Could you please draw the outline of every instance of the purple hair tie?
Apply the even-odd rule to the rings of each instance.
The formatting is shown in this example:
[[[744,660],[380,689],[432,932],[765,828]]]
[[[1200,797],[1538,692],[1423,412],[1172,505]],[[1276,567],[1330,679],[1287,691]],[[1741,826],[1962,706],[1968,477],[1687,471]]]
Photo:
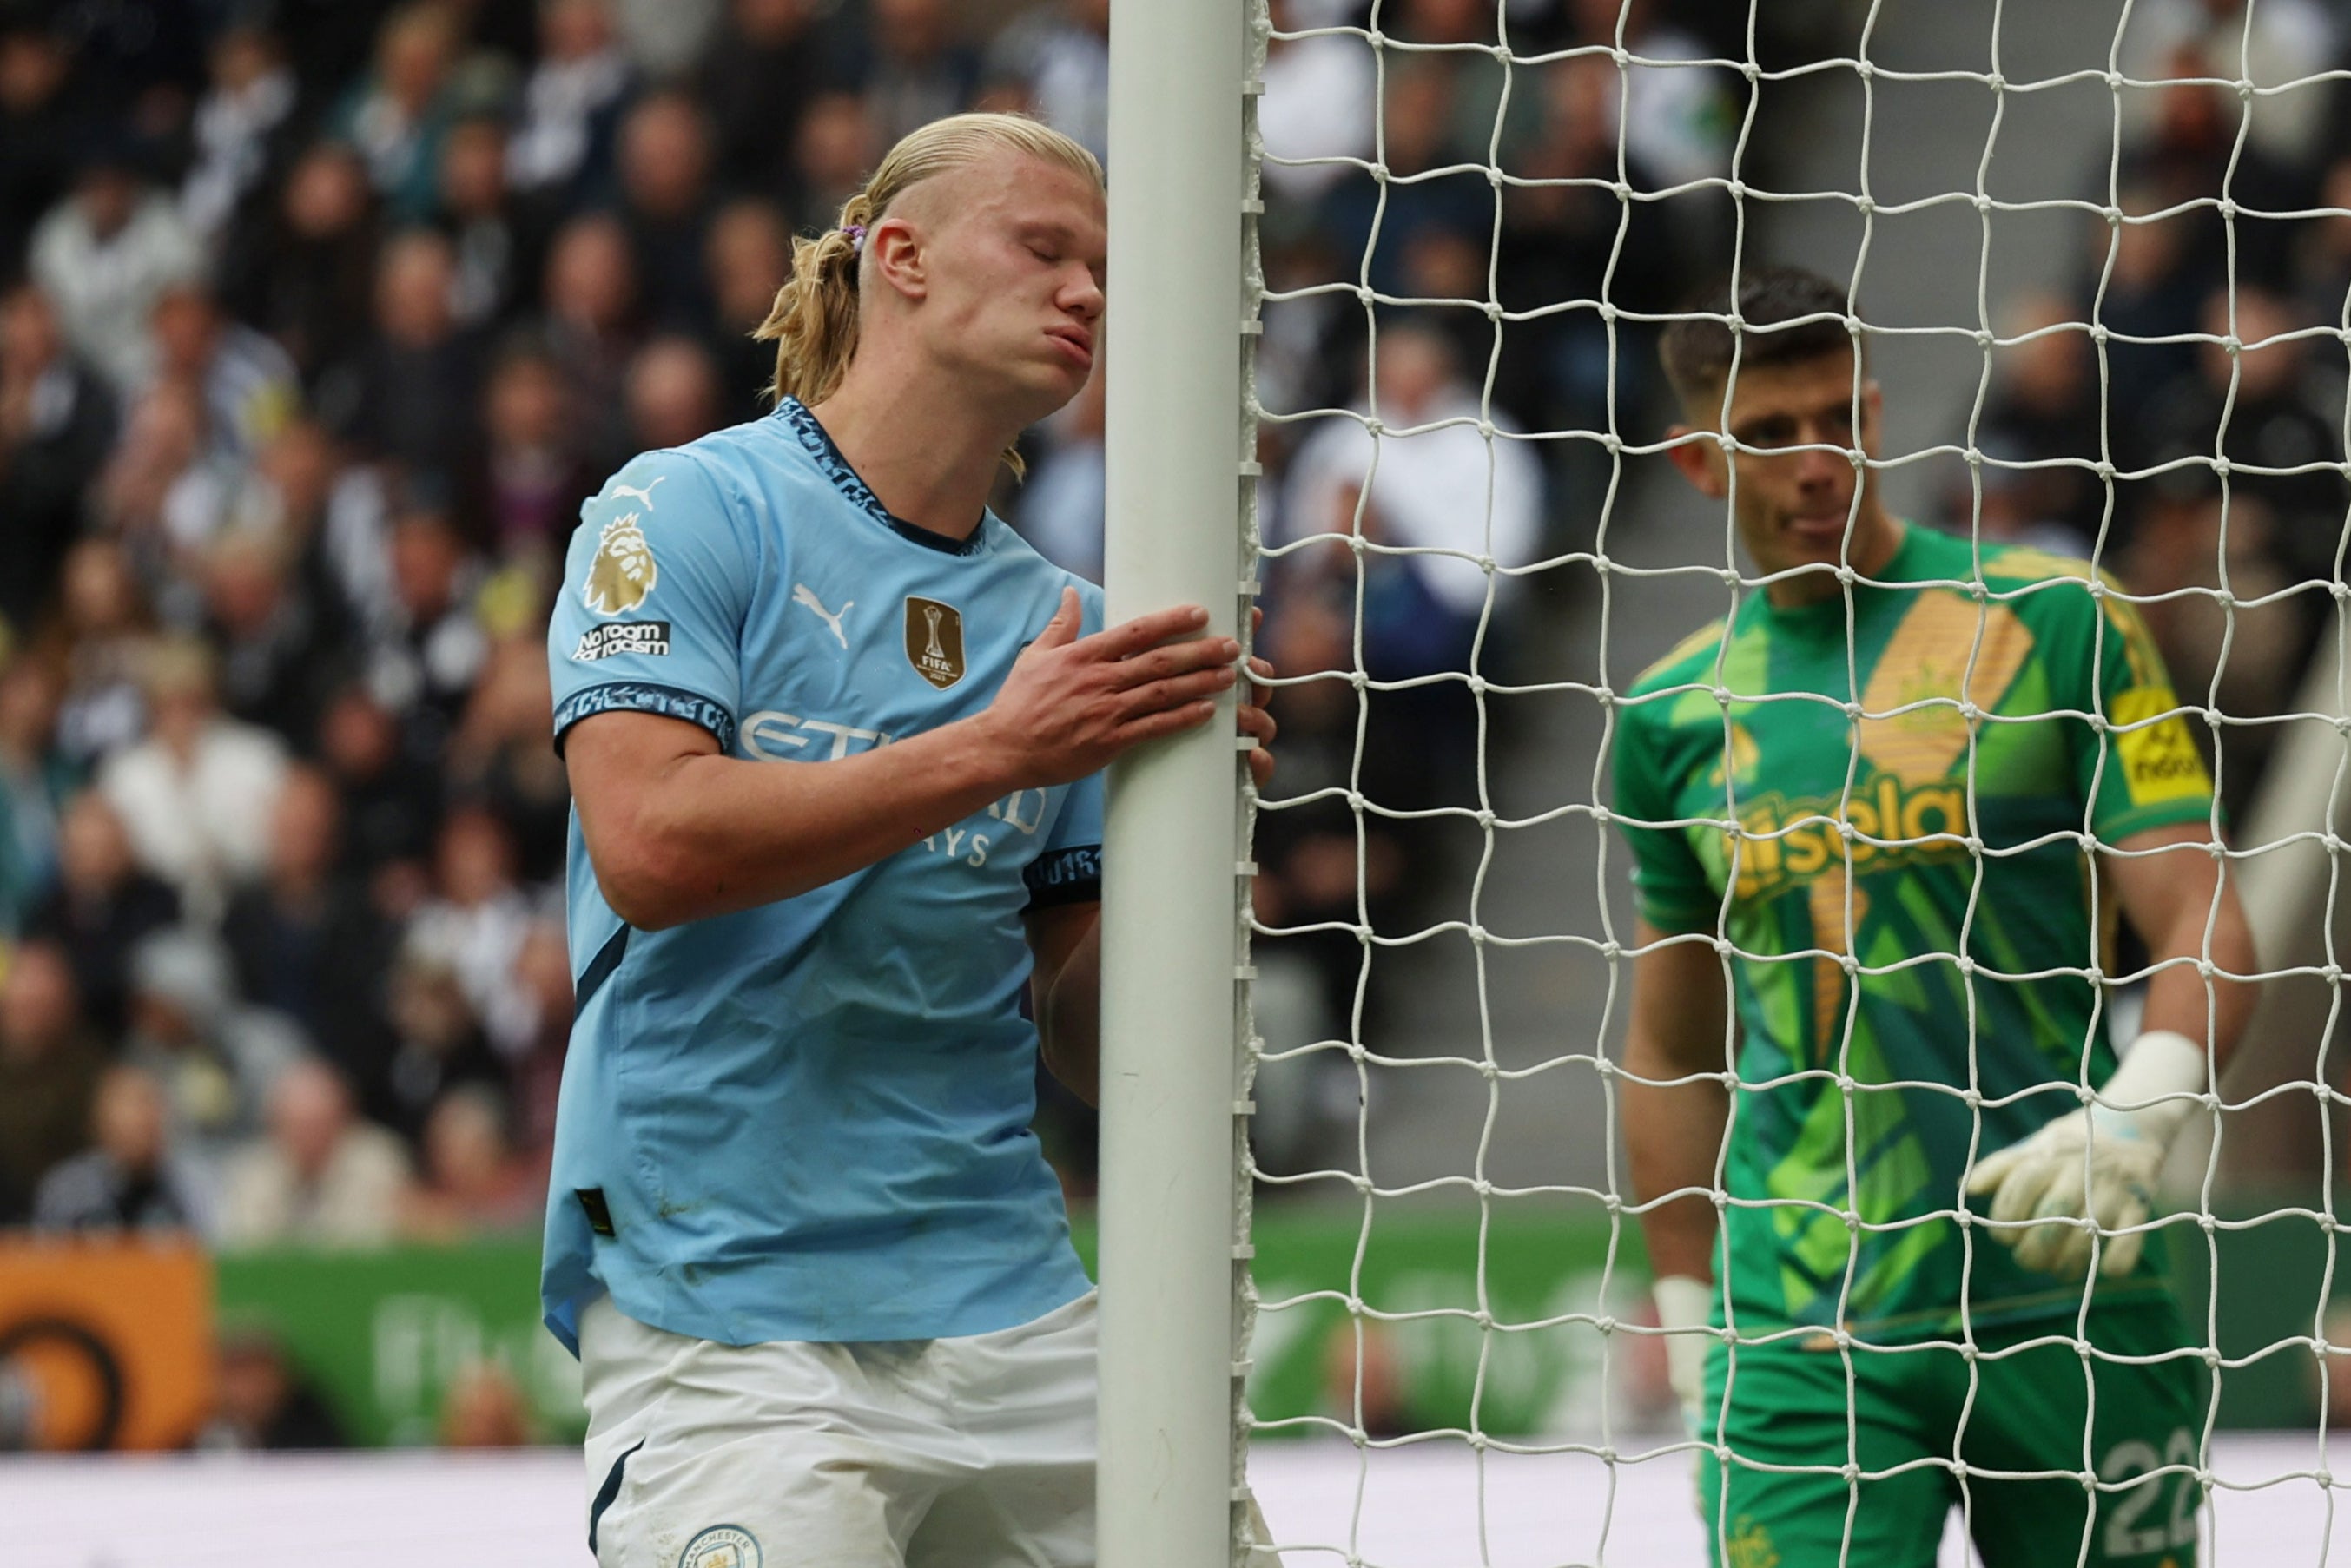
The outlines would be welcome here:
[[[853,254],[862,254],[862,242],[867,231],[864,224],[847,224],[842,230],[851,239]]]

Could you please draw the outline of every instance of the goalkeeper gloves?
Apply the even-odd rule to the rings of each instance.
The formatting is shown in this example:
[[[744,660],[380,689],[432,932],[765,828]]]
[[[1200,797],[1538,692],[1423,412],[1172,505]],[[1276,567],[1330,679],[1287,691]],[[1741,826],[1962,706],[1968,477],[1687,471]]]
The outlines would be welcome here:
[[[2029,1137],[1977,1162],[1966,1189],[1970,1195],[1992,1194],[1989,1218],[2007,1227],[1991,1232],[2026,1268],[2075,1278],[2087,1274],[2095,1234],[2084,1219],[2104,1232],[2144,1225],[2153,1212],[2156,1180],[2178,1133],[2207,1087],[2209,1064],[2205,1049],[2176,1032],[2152,1031],[2141,1034],[2092,1104],[2053,1120]],[[2106,1237],[2099,1264],[2103,1275],[2122,1276],[2135,1266],[2143,1250],[2144,1231]]]
[[[1713,1291],[1710,1283],[1689,1276],[1673,1275],[1655,1280],[1653,1289],[1667,1354],[1668,1382],[1691,1431],[1699,1430],[1707,1352],[1716,1338],[1709,1330]]]

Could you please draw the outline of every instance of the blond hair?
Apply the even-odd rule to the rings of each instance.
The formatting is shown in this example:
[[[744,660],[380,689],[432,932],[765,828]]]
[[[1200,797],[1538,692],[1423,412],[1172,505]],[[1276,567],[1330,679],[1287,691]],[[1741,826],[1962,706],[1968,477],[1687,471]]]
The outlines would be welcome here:
[[[789,396],[807,405],[820,402],[836,391],[855,353],[859,333],[859,279],[862,232],[883,218],[903,192],[931,178],[969,165],[993,151],[1007,150],[1035,157],[1084,175],[1100,186],[1105,182],[1100,163],[1082,145],[1033,119],[1019,114],[979,112],[945,117],[909,132],[887,153],[862,188],[843,203],[835,226],[815,238],[794,238],[791,276],[778,292],[768,316],[751,336],[777,343],[777,367],[769,393],[778,400]],[[1018,475],[1021,462],[1008,449],[1005,459]]]

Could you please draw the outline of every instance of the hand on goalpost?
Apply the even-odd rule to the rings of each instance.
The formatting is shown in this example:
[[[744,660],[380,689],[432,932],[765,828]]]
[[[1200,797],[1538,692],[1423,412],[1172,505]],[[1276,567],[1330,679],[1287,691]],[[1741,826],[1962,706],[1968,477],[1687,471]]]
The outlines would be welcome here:
[[[2174,1139],[2208,1085],[2208,1065],[2205,1049],[2185,1036],[2167,1030],[2142,1033],[2093,1104],[2053,1120],[2030,1137],[1978,1162],[1966,1189],[1970,1195],[1991,1194],[1992,1235],[2028,1268],[2076,1278],[2088,1273],[2097,1233],[2109,1232],[2098,1258],[2100,1273],[2116,1277],[2131,1271],[2144,1249],[2144,1225],[2153,1212],[2156,1181]]]

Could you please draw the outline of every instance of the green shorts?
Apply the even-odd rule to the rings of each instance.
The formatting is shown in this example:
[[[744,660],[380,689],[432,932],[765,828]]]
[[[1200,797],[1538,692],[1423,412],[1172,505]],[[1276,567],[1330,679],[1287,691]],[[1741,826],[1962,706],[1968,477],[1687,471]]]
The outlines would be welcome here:
[[[1705,1408],[1710,1428],[1730,1376],[1730,1398],[1719,1435],[1732,1454],[1727,1466],[1703,1455],[1698,1474],[1699,1507],[1717,1568],[1932,1568],[1950,1509],[1959,1507],[1986,1568],[2129,1564],[2143,1568],[2195,1568],[2201,1493],[2195,1478],[2208,1376],[2200,1354],[2133,1364],[2085,1355],[2071,1341],[2075,1321],[2057,1318],[1978,1334],[1972,1392],[1968,1359],[1954,1345],[1852,1350],[1850,1392],[1845,1359],[1823,1335],[1739,1346],[1733,1376],[1730,1347],[1718,1344],[1709,1354]],[[2107,1356],[2158,1356],[2193,1344],[2175,1304],[2167,1298],[2094,1307],[2088,1322],[2088,1343]]]

